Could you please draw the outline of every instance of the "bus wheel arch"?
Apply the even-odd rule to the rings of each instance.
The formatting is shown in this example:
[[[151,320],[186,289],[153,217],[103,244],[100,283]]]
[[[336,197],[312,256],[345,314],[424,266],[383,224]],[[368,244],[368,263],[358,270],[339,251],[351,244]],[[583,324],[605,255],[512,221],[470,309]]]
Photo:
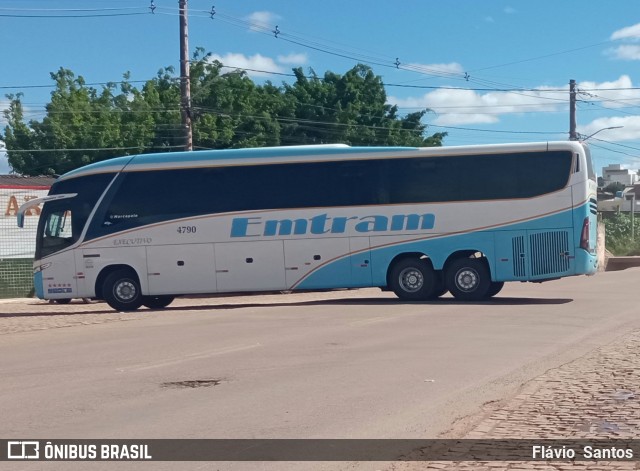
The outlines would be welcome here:
[[[452,254],[447,260],[444,267],[444,279],[447,288],[456,299],[467,301],[478,301],[490,297],[490,291],[492,286],[491,271],[487,258],[482,252],[475,250],[463,250]]]
[[[127,265],[114,265],[105,268],[101,271],[96,281],[96,297],[103,299],[114,309],[120,311],[133,311],[137,309],[142,305],[144,297],[142,295],[140,279],[135,269]]]
[[[391,289],[400,299],[407,300],[426,300],[434,298],[434,293],[440,292],[442,287],[441,278],[439,274],[433,267],[432,261],[423,253],[415,252],[417,253],[405,253],[397,255],[390,263],[387,272],[387,287]]]

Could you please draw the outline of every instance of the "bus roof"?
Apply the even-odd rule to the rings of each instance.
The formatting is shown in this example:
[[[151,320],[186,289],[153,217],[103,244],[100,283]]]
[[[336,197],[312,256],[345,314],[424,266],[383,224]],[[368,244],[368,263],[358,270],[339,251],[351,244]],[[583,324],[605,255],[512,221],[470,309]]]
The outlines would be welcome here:
[[[171,152],[118,157],[95,163],[73,170],[61,176],[59,180],[100,173],[114,173],[124,171],[135,171],[239,165],[318,161],[345,160],[351,159],[355,160],[385,158],[419,157],[457,155],[498,152],[518,152],[572,149],[578,151],[580,143],[576,141],[557,141],[527,143],[437,147],[353,147],[343,144],[292,146],[194,151],[190,152]]]

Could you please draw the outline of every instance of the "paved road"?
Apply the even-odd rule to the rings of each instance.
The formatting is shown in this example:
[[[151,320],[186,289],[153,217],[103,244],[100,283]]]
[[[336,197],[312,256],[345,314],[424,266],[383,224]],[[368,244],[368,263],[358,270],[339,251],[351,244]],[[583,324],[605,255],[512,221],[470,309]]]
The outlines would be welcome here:
[[[3,437],[77,438],[425,438],[465,436],[479,422],[483,404],[515,396],[526,382],[596,349],[640,327],[636,297],[640,268],[541,284],[509,284],[494,301],[464,305],[450,298],[428,303],[401,303],[388,293],[370,290],[272,296],[180,300],[165,312],[113,313],[104,304],[53,306],[33,301],[0,305],[0,407]],[[247,464],[224,465],[220,469],[247,469]]]

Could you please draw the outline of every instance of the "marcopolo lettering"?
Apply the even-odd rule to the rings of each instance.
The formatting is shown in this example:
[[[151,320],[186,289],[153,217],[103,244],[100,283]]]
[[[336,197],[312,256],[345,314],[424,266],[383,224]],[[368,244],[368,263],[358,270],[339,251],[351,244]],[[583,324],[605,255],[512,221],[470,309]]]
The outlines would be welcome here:
[[[257,237],[282,236],[312,234],[340,234],[351,231],[362,233],[396,231],[430,230],[434,228],[435,220],[435,215],[430,213],[424,214],[399,214],[388,216],[381,215],[357,216],[341,216],[331,217],[325,213],[306,219],[302,218],[296,219],[264,219],[259,216],[233,218],[230,237]]]

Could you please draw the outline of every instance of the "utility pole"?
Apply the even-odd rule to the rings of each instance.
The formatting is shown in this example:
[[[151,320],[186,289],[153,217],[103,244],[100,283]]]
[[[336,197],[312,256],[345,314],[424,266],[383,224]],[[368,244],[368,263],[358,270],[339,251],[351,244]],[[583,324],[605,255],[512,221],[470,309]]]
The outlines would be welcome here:
[[[578,136],[576,130],[576,82],[572,79],[570,82],[570,124],[569,139],[573,141],[578,140]]]
[[[181,100],[181,117],[182,127],[185,134],[185,144],[184,151],[193,151],[193,144],[191,112],[190,75],[189,58],[188,35],[187,0],[179,0],[180,43],[180,78]]]

